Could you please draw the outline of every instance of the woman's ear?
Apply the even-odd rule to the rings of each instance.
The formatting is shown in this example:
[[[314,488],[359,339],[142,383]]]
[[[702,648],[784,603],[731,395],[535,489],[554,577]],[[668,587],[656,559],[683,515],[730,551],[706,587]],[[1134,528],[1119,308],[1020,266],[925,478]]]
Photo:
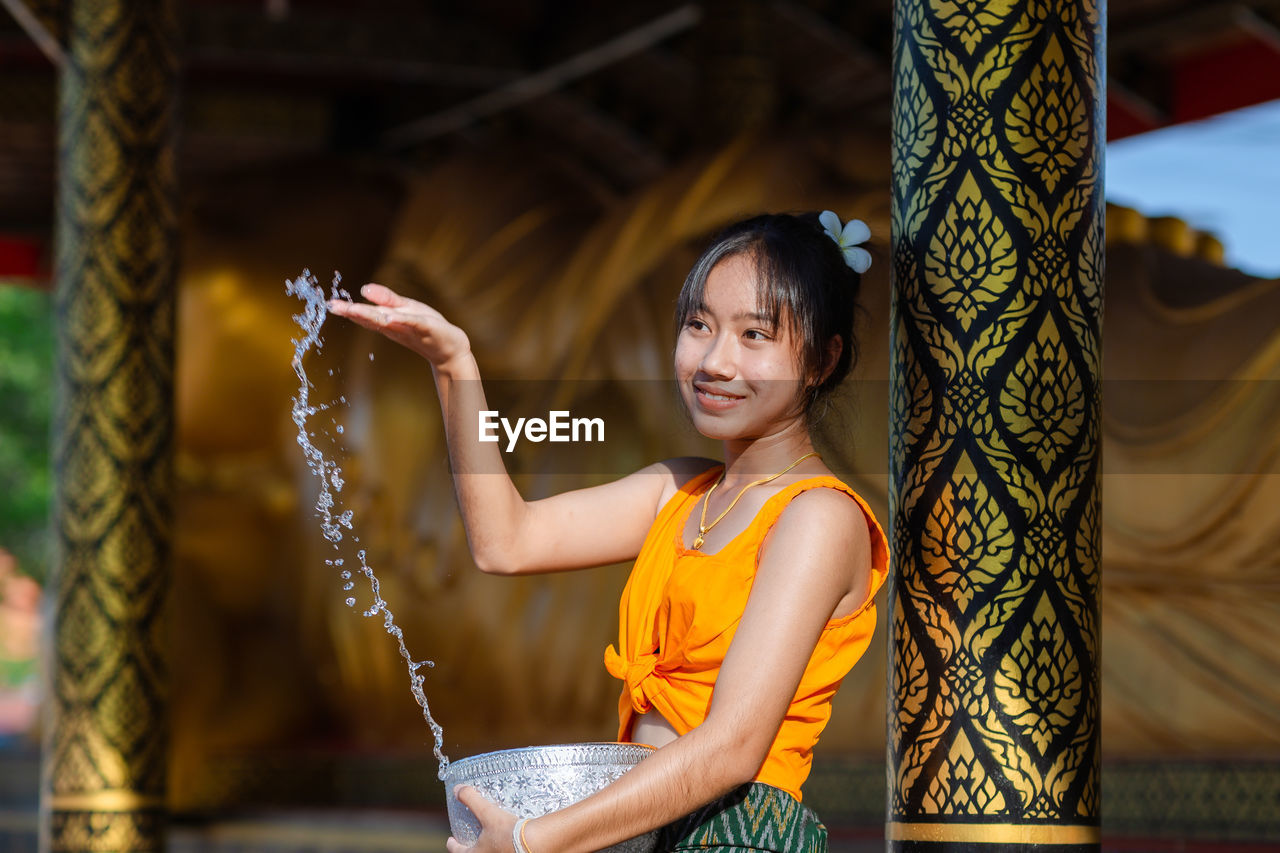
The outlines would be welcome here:
[[[827,343],[824,355],[824,361],[819,379],[816,385],[821,385],[831,374],[838,363],[843,347],[841,339],[838,335],[833,335]]]

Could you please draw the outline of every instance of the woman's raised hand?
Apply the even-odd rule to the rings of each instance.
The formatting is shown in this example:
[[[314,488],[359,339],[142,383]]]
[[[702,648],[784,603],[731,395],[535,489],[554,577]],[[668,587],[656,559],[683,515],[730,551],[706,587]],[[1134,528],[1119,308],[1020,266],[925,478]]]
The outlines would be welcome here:
[[[449,853],[507,853],[514,848],[512,832],[516,822],[516,816],[506,811],[479,793],[474,787],[462,786],[457,791],[458,800],[473,812],[481,824],[482,833],[473,847],[466,847],[451,836],[447,839],[446,846]]]
[[[343,300],[331,300],[328,304],[329,312],[347,318],[360,325],[377,332],[423,356],[435,367],[442,367],[471,353],[469,339],[462,329],[446,320],[437,310],[423,303],[401,296],[384,286],[370,282],[359,290],[368,303],[354,303]]]

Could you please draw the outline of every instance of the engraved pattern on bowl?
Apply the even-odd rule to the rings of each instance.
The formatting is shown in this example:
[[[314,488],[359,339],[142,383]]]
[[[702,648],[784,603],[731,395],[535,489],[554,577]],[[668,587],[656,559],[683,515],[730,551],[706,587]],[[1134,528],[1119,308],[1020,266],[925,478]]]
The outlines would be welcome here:
[[[459,784],[473,786],[483,795],[519,817],[534,818],[568,806],[605,787],[655,750],[651,747],[637,744],[611,743],[586,743],[511,749],[472,756],[449,763],[444,781],[452,837],[468,846],[472,846],[479,837],[480,825],[473,813],[454,796],[453,789]],[[657,834],[655,830],[606,849],[608,853],[650,853],[655,847]]]

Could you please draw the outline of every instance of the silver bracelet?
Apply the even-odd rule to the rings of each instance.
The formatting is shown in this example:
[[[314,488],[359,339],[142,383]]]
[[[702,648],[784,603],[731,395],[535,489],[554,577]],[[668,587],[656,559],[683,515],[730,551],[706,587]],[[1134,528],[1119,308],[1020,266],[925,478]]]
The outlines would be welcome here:
[[[513,827],[512,836],[512,843],[515,853],[530,853],[523,840],[523,827],[530,820],[526,818],[522,818],[517,820]]]

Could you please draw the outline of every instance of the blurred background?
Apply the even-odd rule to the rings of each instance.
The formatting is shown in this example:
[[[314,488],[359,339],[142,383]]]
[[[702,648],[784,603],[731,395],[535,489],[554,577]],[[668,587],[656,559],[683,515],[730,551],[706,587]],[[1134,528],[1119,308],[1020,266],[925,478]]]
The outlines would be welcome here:
[[[177,508],[172,579],[169,798],[180,849],[438,849],[442,833],[431,743],[390,638],[348,606],[313,513],[315,494],[289,418],[294,303],[283,284],[306,268],[351,286],[373,279],[433,304],[466,329],[497,398],[523,411],[590,410],[606,417],[608,443],[565,453],[527,444],[510,461],[526,497],[598,482],[665,456],[711,452],[687,426],[667,392],[673,299],[698,249],[718,227],[756,210],[829,209],[870,223],[880,254],[864,281],[861,363],[821,436],[825,454],[886,520],[891,5],[886,1],[660,2],[193,0],[181,4],[180,254],[177,343]],[[1104,376],[1102,724],[1105,845],[1118,850],[1246,850],[1280,844],[1280,365],[1280,260],[1274,235],[1280,59],[1280,5],[1272,0],[1112,0],[1108,5],[1108,186]],[[456,512],[429,370],[416,358],[356,329],[326,327],[324,351],[307,365],[319,399],[344,398],[342,460],[359,535],[415,655],[436,661],[425,685],[451,757],[535,743],[614,738],[618,687],[602,668],[627,567],[515,581],[475,573]],[[56,3],[4,0],[0,20],[0,850],[35,849],[41,592],[49,568],[49,442],[54,332],[51,305],[57,114]],[[805,793],[846,849],[877,849],[884,822],[885,672],[883,654],[868,654],[846,681]],[[1177,405],[1144,406],[1149,390],[1177,380]],[[1268,224],[1259,245],[1234,218]]]

